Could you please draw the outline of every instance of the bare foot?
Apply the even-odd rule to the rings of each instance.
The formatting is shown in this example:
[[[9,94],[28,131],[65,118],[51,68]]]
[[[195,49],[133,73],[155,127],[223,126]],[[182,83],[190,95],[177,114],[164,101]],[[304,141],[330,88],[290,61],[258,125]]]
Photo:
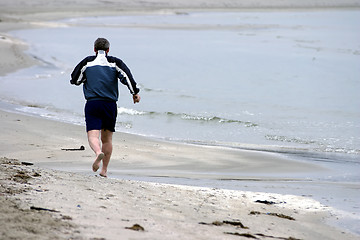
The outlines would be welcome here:
[[[101,177],[107,177],[107,169],[102,168],[99,174]]]
[[[92,166],[93,171],[95,172],[99,169],[101,160],[103,159],[105,155],[103,155],[105,154],[101,152],[97,157]]]
[[[105,174],[100,174],[102,173],[98,174],[102,177],[107,178],[107,175]]]

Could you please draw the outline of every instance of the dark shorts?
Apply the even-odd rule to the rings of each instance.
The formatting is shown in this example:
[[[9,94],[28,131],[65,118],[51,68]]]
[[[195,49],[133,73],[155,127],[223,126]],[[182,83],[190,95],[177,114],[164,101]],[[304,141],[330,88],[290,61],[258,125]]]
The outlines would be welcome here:
[[[108,130],[112,132],[115,132],[115,128],[117,113],[117,107],[116,102],[108,101],[96,100],[92,100],[94,101],[88,101],[85,106],[85,113],[86,129],[87,131],[94,130],[102,130],[100,129]]]

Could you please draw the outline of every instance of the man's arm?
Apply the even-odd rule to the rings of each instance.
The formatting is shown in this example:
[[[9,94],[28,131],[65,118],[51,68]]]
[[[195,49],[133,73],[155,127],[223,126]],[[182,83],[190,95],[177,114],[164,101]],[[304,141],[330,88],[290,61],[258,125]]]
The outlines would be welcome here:
[[[86,69],[86,64],[94,58],[93,56],[89,56],[84,59],[76,66],[71,75],[71,78],[70,83],[75,85],[79,85],[84,82],[86,81],[86,77],[84,73]]]
[[[115,57],[113,58],[116,64],[116,68],[119,73],[119,78],[121,83],[127,86],[131,94],[136,95],[139,93],[140,89],[138,87],[137,89],[137,84],[134,79],[130,70],[123,61]]]

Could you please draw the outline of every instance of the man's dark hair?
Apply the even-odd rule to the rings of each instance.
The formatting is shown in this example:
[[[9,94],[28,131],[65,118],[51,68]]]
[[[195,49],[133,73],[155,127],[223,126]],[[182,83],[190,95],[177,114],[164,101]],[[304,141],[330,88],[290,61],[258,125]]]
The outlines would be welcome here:
[[[107,51],[109,49],[110,45],[109,41],[107,39],[103,38],[98,38],[94,43],[94,45],[95,51],[102,50]]]

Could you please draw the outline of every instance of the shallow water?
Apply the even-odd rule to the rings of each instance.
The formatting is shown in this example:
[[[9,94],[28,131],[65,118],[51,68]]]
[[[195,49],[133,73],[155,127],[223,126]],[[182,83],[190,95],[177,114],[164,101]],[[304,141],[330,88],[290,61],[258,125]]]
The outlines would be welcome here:
[[[324,152],[360,153],[360,99],[357,94],[360,87],[360,69],[358,65],[360,58],[360,37],[356,24],[360,18],[360,11],[328,11],[324,12],[283,12],[193,13],[186,15],[128,16],[71,19],[55,23],[66,27],[16,31],[11,33],[31,44],[29,53],[42,61],[42,65],[23,70],[0,79],[1,99],[23,105],[19,110],[62,119],[65,114],[68,121],[82,123],[84,101],[81,87],[69,86],[70,74],[75,65],[84,57],[92,54],[92,41],[99,36],[107,37],[112,44],[110,53],[123,59],[131,69],[141,87],[142,104],[133,105],[127,90],[122,87],[117,130],[175,140],[222,144],[243,147],[251,144],[262,149],[284,147]]]

